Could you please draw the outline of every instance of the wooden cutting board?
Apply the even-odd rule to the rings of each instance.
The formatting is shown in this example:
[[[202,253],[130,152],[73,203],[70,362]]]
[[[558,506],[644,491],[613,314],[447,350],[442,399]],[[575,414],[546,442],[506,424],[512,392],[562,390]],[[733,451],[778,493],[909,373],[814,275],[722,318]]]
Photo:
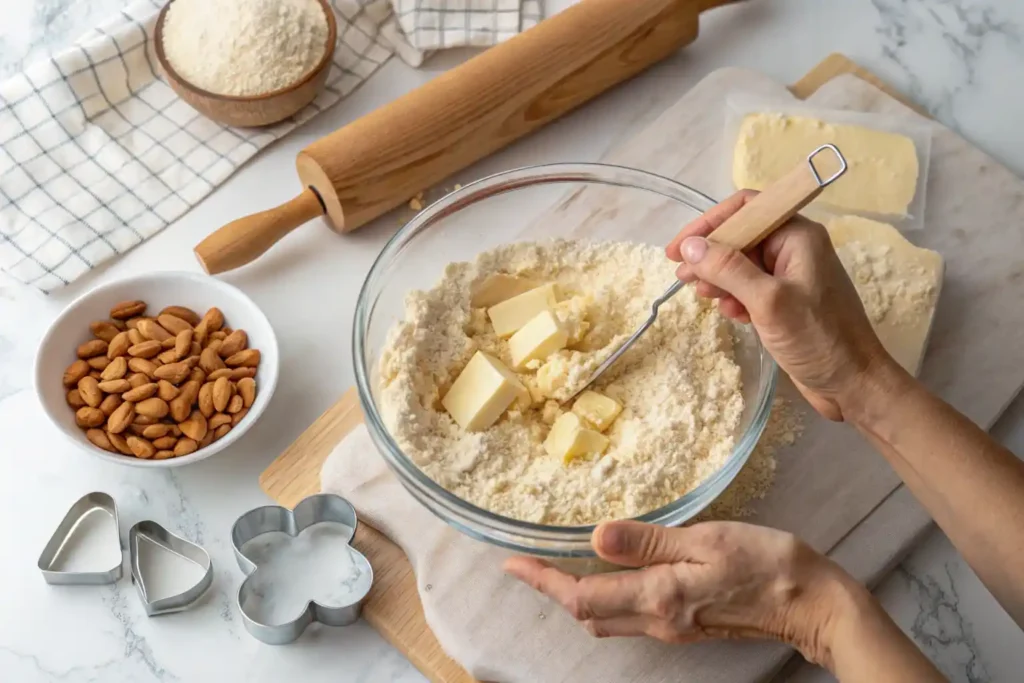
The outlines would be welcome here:
[[[367,525],[363,524],[356,533],[355,545],[368,556],[375,570],[375,585],[364,611],[366,619],[432,681],[447,683],[468,683],[474,680],[442,651],[425,622],[410,564],[399,548]],[[361,422],[362,416],[354,391],[350,390],[295,441],[260,477],[261,487],[280,504],[291,507],[304,497],[319,490],[321,467],[327,456],[346,434]],[[846,74],[854,74],[902,100],[876,78],[841,55],[831,55],[789,89],[800,98],[807,98],[835,77]],[[779,484],[782,491],[796,483],[783,481]],[[880,505],[900,502],[885,500]],[[985,421],[995,419],[987,414]]]

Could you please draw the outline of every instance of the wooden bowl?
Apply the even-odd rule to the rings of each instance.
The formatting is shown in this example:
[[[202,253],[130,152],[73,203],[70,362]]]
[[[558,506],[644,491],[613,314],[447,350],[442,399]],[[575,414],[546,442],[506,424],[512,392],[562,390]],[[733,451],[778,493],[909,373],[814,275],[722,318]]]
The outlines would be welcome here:
[[[179,97],[208,118],[226,125],[242,127],[253,127],[266,126],[288,118],[313,101],[322,90],[331,67],[337,33],[336,18],[328,0],[318,0],[325,14],[328,25],[327,45],[324,55],[314,68],[295,83],[272,92],[251,96],[236,96],[211,93],[192,84],[179,75],[170,64],[163,49],[163,24],[172,0],[160,10],[154,33],[155,51],[159,64],[171,87]]]

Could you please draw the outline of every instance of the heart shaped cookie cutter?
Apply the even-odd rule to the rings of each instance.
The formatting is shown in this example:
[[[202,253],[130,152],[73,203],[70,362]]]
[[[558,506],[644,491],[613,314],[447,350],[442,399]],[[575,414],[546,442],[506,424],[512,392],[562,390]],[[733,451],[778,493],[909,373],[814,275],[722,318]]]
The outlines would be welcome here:
[[[148,520],[137,522],[130,528],[129,535],[131,577],[148,616],[153,616],[186,610],[198,601],[205,593],[213,582],[213,570],[212,561],[207,551],[201,547],[168,531],[158,523]],[[197,583],[181,593],[161,598],[150,600],[143,570],[141,566],[139,545],[140,541],[150,543],[197,565],[204,570],[204,575]]]
[[[85,495],[72,505],[54,532],[38,559],[37,566],[47,583],[55,585],[97,585],[116,583],[123,575],[123,561],[119,522],[116,504],[112,496],[103,492],[93,492]],[[111,516],[114,522],[117,542],[117,564],[108,570],[83,572],[54,569],[58,559],[79,526],[86,518],[100,511]]]
[[[315,621],[330,626],[347,626],[358,620],[362,606],[372,586],[373,572],[368,560],[350,545],[358,522],[354,507],[345,499],[332,494],[317,494],[305,498],[292,510],[277,506],[265,506],[251,510],[238,518],[232,528],[232,542],[236,559],[240,568],[246,575],[238,591],[237,602],[247,631],[262,642],[274,645],[291,643],[301,635],[307,626]],[[242,550],[243,546],[257,537],[270,532],[283,532],[295,538],[305,529],[323,522],[339,524],[350,529],[345,540],[351,550],[351,555],[357,570],[368,574],[365,591],[356,595],[348,603],[339,605],[325,605],[310,599],[301,614],[293,620],[278,624],[267,624],[252,618],[246,607],[253,598],[259,598],[253,579],[258,567]]]

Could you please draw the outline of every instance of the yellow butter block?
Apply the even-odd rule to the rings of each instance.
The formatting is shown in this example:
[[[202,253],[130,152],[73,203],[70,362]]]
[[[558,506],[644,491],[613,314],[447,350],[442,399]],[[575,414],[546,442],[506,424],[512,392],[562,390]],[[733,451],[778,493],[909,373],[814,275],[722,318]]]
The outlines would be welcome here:
[[[615,400],[600,393],[588,390],[581,394],[572,407],[572,411],[602,432],[606,431],[622,410],[622,406]]]
[[[564,348],[568,342],[568,334],[551,310],[543,310],[510,337],[508,342],[514,370],[523,370],[530,360],[543,360],[553,353]]]
[[[540,287],[544,283],[534,280],[501,273],[489,275],[471,291],[471,308],[484,308],[493,306],[525,292]]]
[[[553,309],[557,302],[557,295],[554,284],[547,284],[515,296],[489,308],[487,312],[496,333],[499,337],[508,338],[529,322],[540,312]]]
[[[545,450],[553,457],[559,458],[566,464],[578,458],[600,455],[608,447],[609,441],[604,435],[585,426],[577,414],[570,412],[561,415],[554,423],[544,443]]]
[[[513,372],[496,359],[479,350],[471,359],[442,400],[442,405],[453,419],[466,431],[480,431],[493,425],[515,400],[529,401],[529,392]]]
[[[734,150],[733,179],[736,187],[762,190],[784,175],[821,144],[832,143],[838,147],[848,162],[848,172],[821,193],[819,202],[843,209],[893,215],[906,215],[916,192],[919,170],[918,158],[914,142],[906,136],[856,125],[834,124],[808,117],[773,113],[748,114],[742,121]]]

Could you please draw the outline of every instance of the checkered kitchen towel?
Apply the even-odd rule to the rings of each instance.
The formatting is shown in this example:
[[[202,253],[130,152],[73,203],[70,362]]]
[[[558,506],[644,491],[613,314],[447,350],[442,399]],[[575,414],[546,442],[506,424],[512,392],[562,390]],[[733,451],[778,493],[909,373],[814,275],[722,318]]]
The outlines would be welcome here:
[[[157,74],[152,35],[161,1],[136,0],[109,22],[96,28],[66,51],[0,83],[0,268],[17,280],[47,292],[68,284],[93,268],[148,239],[200,201],[258,151],[348,95],[394,54],[417,66],[428,51],[457,45],[493,45],[536,23],[541,17],[540,0],[377,0],[332,0],[338,21],[338,44],[324,93],[290,120],[262,129],[235,129],[209,121],[179,99]]]

